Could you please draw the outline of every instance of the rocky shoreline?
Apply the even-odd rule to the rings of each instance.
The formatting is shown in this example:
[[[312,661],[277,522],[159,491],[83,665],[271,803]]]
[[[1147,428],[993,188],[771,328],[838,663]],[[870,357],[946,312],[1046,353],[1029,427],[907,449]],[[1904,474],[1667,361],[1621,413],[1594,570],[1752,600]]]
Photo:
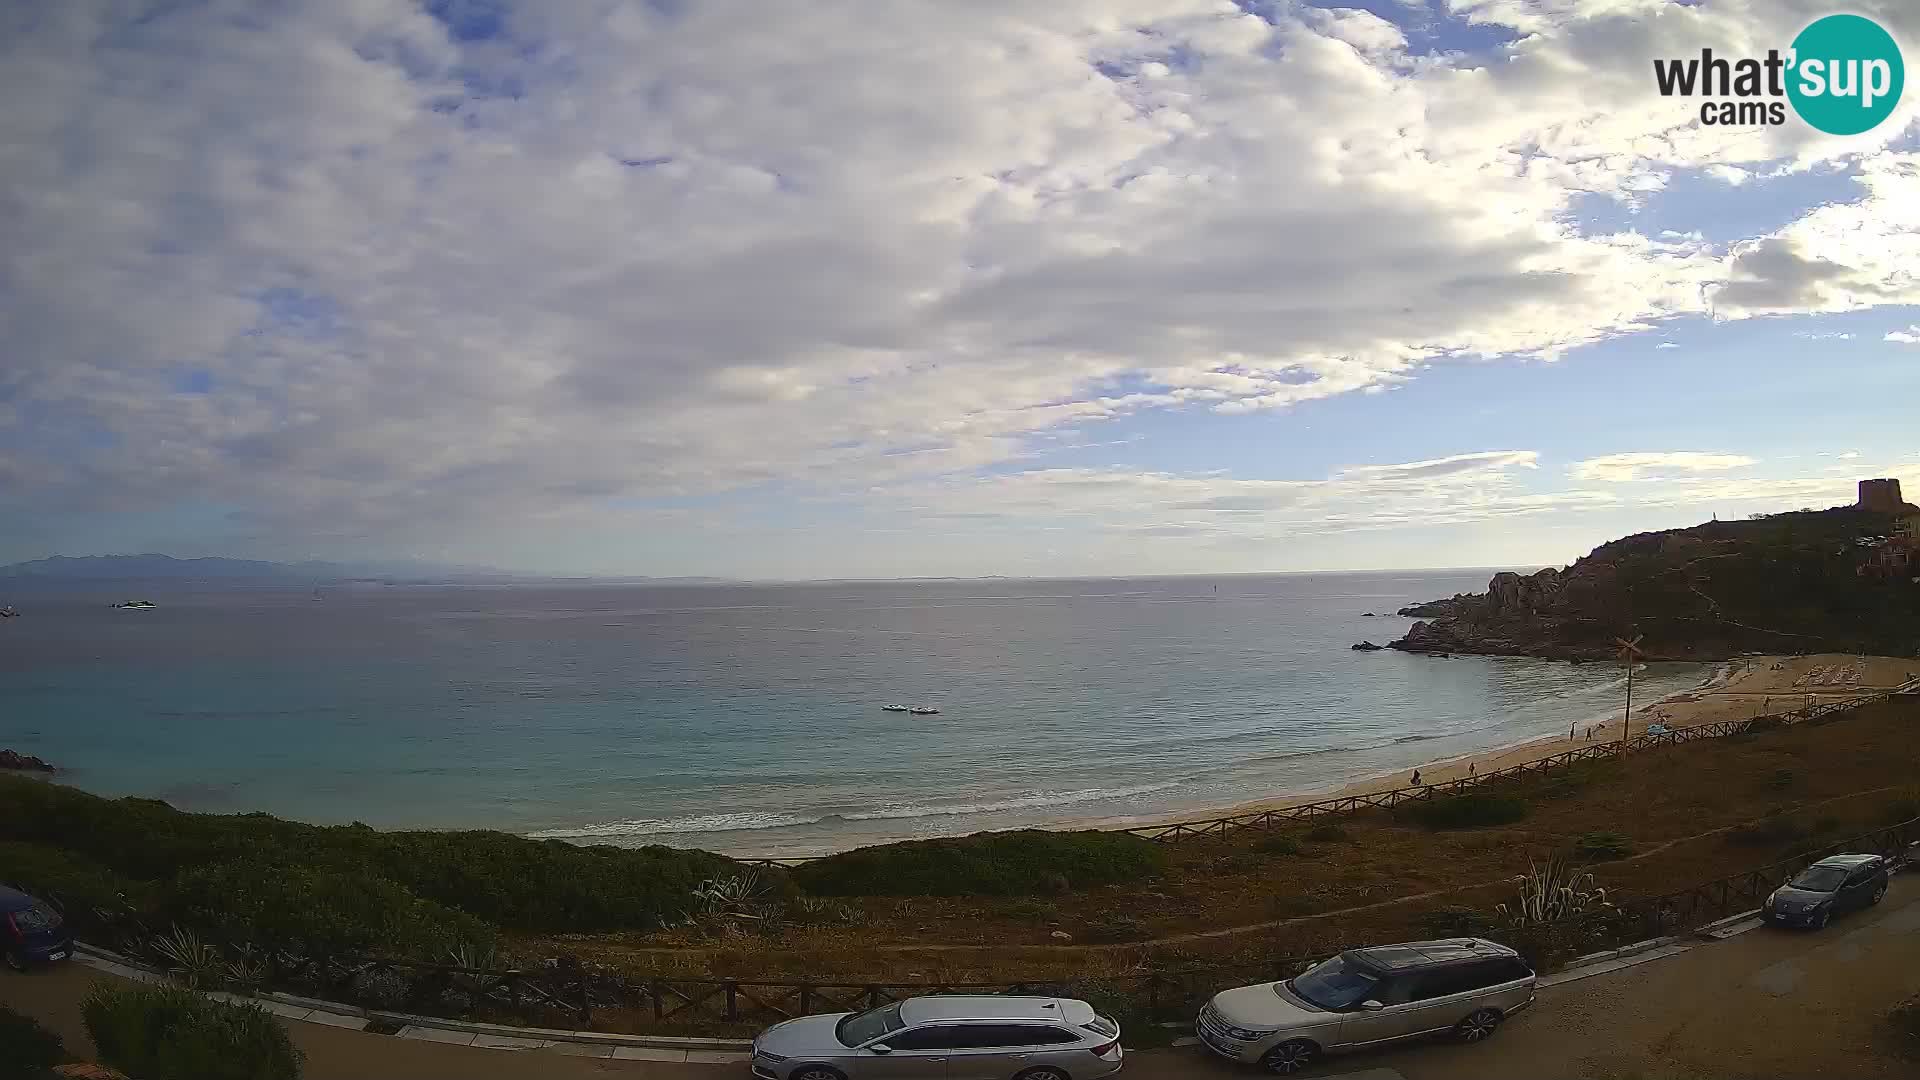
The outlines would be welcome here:
[[[34,771],[51,773],[57,771],[55,766],[35,756],[21,754],[9,749],[0,749],[0,770]]]

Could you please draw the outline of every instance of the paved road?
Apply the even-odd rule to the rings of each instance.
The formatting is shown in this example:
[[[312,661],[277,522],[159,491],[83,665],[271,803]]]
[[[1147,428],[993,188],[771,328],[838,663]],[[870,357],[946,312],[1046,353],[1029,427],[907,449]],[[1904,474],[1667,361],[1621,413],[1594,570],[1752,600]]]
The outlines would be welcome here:
[[[1882,907],[1846,917],[1817,935],[1761,929],[1683,953],[1545,990],[1538,1004],[1481,1046],[1422,1045],[1335,1059],[1309,1075],[1374,1080],[1907,1080],[1920,1075],[1920,1064],[1897,1062],[1878,1051],[1878,1018],[1889,1004],[1920,993],[1920,873],[1897,877]],[[404,1040],[295,1022],[289,1024],[308,1059],[307,1080],[570,1080],[587,1077],[639,1080],[716,1080],[745,1075],[743,1067],[590,1060],[541,1051],[509,1052]],[[87,1048],[76,1003],[99,974],[70,964],[50,971],[0,977],[0,1002],[48,1021],[75,1048]],[[1264,1074],[1221,1062],[1195,1047],[1131,1054],[1125,1076],[1132,1080],[1249,1080]]]

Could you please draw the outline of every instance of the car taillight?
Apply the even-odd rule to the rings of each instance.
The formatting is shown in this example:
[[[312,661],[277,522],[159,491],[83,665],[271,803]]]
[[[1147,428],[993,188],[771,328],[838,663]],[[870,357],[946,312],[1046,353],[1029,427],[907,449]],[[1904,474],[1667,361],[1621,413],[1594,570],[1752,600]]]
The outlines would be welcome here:
[[[1119,1040],[1115,1039],[1104,1044],[1093,1048],[1092,1052],[1096,1055],[1104,1058],[1113,1053],[1117,1053],[1120,1048],[1120,1044]]]
[[[12,913],[7,913],[6,918],[7,926],[12,936],[16,942],[24,943],[25,939],[25,935],[18,925]]]

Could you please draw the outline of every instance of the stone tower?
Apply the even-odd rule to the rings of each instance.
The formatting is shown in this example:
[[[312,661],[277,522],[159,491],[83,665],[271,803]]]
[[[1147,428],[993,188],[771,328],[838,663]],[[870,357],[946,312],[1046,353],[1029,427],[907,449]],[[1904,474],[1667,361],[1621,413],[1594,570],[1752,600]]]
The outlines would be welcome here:
[[[1861,480],[1858,486],[1860,509],[1878,513],[1895,514],[1901,513],[1908,509],[1902,497],[1901,487],[1899,479],[1882,478]]]

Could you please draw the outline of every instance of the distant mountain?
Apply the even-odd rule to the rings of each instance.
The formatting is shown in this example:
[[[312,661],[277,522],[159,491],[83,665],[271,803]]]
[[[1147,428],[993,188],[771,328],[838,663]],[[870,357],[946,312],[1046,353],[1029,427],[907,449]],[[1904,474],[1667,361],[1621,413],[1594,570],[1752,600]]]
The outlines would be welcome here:
[[[48,581],[132,580],[231,581],[332,581],[371,578],[412,581],[462,579],[495,579],[513,576],[491,568],[445,566],[415,562],[342,563],[321,561],[291,563],[214,557],[185,559],[150,553],[133,555],[87,556],[59,556],[0,566],[0,578]]]
[[[215,557],[185,559],[150,553],[134,555],[84,556],[58,556],[0,566],[0,582],[9,581],[20,585],[96,581],[187,581],[245,583],[300,583],[366,581],[418,584],[423,583],[599,585],[618,584],[682,585],[729,583],[732,579],[705,577],[548,577],[484,567],[403,560],[355,562],[305,561],[292,563]]]

